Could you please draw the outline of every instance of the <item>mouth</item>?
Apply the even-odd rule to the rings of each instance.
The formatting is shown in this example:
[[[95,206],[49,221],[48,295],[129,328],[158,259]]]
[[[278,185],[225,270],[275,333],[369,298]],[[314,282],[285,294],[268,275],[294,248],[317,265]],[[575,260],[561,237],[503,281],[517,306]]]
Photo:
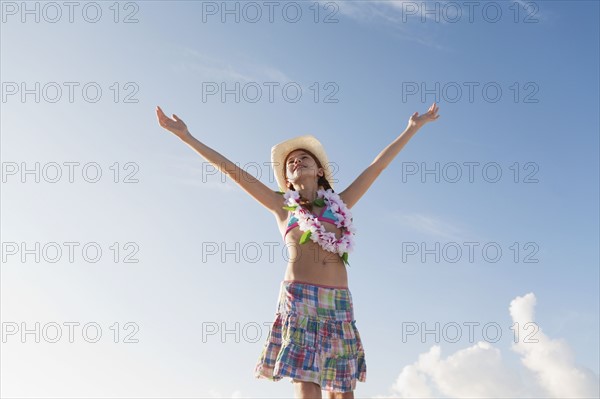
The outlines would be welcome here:
[[[299,165],[295,167],[294,170],[295,171],[301,168],[303,168],[303,166]]]

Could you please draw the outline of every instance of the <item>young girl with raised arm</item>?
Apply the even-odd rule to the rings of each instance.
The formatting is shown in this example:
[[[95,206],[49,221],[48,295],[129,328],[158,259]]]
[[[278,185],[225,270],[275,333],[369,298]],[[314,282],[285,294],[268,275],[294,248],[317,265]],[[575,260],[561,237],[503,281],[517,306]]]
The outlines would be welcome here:
[[[352,296],[349,289],[346,266],[354,244],[354,222],[350,210],[365,193],[375,180],[419,129],[429,122],[437,120],[439,107],[434,103],[423,116],[416,112],[410,117],[406,129],[374,159],[372,163],[343,191],[335,193],[327,155],[322,145],[314,136],[304,135],[284,141],[272,147],[271,160],[279,191],[274,191],[219,153],[193,137],[184,122],[175,114],[169,119],[158,105],[156,111],[159,125],[174,134],[219,170],[229,176],[246,192],[272,213],[288,250],[290,259],[281,284],[275,317],[255,368],[255,377],[278,381],[285,377],[290,377],[297,398],[321,398],[321,390],[327,391],[330,398],[352,398],[357,381],[366,382],[366,366],[364,349],[354,317]]]

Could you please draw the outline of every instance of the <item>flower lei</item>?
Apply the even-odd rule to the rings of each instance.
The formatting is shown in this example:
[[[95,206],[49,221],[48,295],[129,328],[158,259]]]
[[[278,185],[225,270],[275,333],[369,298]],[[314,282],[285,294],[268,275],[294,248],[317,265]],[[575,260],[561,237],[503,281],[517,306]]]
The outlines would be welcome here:
[[[301,206],[298,202],[300,196],[297,191],[289,190],[284,193],[280,191],[284,196],[286,206],[282,207],[291,212],[298,220],[299,229],[304,232],[300,239],[300,244],[306,243],[309,239],[318,244],[325,250],[331,252],[339,254],[345,264],[349,265],[348,260],[348,253],[352,251],[354,247],[353,236],[356,231],[352,222],[352,214],[340,197],[330,189],[326,190],[319,189],[317,192],[318,197],[312,202],[315,206],[323,207],[326,201],[336,218],[336,226],[342,229],[342,234],[340,238],[336,238],[335,233],[326,231],[324,227],[316,216]]]

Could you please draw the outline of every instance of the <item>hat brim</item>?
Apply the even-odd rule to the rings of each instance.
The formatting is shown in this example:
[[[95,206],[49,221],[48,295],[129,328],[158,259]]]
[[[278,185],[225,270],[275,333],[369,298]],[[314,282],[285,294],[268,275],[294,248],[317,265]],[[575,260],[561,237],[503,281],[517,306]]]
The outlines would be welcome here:
[[[317,157],[323,168],[325,177],[328,181],[332,188],[334,187],[332,174],[327,155],[321,143],[313,135],[302,135],[282,142],[272,147],[271,154],[271,164],[274,172],[275,178],[280,190],[285,191],[287,190],[283,168],[287,155],[291,152],[297,149],[305,149],[311,152]]]

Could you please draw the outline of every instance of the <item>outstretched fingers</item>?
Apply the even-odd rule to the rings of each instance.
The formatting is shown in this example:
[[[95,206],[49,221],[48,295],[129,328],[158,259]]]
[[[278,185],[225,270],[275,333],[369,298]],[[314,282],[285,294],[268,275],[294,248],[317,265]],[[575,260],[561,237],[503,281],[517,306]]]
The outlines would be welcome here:
[[[157,115],[160,126],[165,127],[167,127],[170,121],[170,119],[161,111],[163,110],[157,110]]]
[[[167,116],[165,114],[162,109],[161,109],[158,105],[156,110],[158,119],[161,126],[166,126],[169,124],[167,123],[173,121]]]
[[[437,115],[438,109],[439,111],[439,106],[434,102],[430,108],[429,107],[428,113],[435,118],[434,119],[434,120],[440,117]]]

